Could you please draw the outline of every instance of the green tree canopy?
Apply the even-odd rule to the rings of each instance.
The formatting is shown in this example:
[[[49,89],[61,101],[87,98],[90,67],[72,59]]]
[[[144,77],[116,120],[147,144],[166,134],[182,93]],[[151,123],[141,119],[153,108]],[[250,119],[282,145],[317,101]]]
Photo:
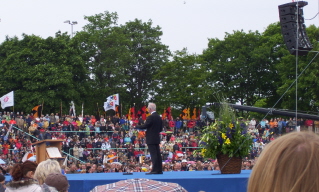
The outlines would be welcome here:
[[[24,34],[22,40],[18,40],[18,38],[7,38],[5,42],[0,45],[0,71],[2,75],[1,84],[5,85],[5,89],[1,90],[1,94],[11,91],[15,91],[15,101],[18,101],[15,105],[16,110],[21,110],[32,109],[33,106],[40,104],[45,103],[44,111],[47,107],[48,112],[55,110],[58,113],[61,101],[66,105],[71,100],[78,100],[85,96],[85,81],[87,74],[83,64],[84,63],[76,49],[72,48],[69,37],[65,34],[57,33],[55,38],[51,37],[43,39],[37,36]]]
[[[187,107],[198,107],[209,101],[207,97],[212,91],[207,84],[206,78],[207,74],[205,67],[202,63],[201,58],[195,54],[189,55],[186,48],[180,51],[176,51],[171,62],[168,62],[164,65],[161,68],[155,77],[157,79],[158,85],[156,90],[157,94],[156,98],[163,107],[168,106],[174,106],[181,110]]]
[[[276,73],[272,68],[272,63],[270,58],[271,50],[269,46],[264,45],[264,40],[262,35],[258,31],[246,33],[242,31],[234,31],[233,34],[226,33],[224,40],[214,39],[210,39],[208,49],[204,50],[203,57],[207,64],[207,68],[211,72],[208,80],[214,89],[226,97],[231,103],[239,102],[242,104],[253,105],[258,99],[271,96],[269,90],[273,88],[273,82],[275,81]]]

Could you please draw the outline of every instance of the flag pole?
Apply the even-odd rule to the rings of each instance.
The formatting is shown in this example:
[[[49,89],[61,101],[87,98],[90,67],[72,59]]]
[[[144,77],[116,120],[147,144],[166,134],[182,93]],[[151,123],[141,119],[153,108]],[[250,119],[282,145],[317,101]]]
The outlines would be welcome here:
[[[136,119],[135,108],[135,103],[133,103],[134,105],[134,112],[133,110],[134,114],[133,112],[134,116],[134,119]]]
[[[83,113],[84,103],[82,103],[82,116],[83,118]]]
[[[44,106],[44,99],[43,99],[41,111],[40,115],[41,114],[42,117],[42,113]]]
[[[97,105],[98,117],[100,117],[100,113],[98,105],[98,102]]]
[[[61,99],[60,108],[60,116],[62,119],[62,101]]]

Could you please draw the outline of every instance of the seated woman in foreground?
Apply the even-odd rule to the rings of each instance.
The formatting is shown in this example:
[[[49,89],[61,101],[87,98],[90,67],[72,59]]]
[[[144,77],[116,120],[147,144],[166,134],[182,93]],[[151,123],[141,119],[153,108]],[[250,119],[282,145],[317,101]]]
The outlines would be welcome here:
[[[265,147],[254,167],[250,176],[248,184],[248,192],[254,192],[258,191],[269,192],[288,192],[300,191],[315,192],[319,191],[319,178],[318,174],[319,166],[319,136],[318,136],[312,132],[295,132],[284,135],[273,141]]]

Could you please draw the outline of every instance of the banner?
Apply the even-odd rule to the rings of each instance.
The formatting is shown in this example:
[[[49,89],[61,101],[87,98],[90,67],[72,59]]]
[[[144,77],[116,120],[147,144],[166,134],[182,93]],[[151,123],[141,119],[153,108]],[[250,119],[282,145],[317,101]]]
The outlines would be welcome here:
[[[166,117],[166,110],[165,108],[162,114],[162,119],[163,121]]]
[[[135,115],[135,107],[131,107],[130,109],[129,107],[128,115],[127,116],[128,120],[132,120],[136,118]]]
[[[104,110],[107,111],[113,109],[111,110],[115,110],[115,105],[113,101],[107,101],[105,102],[104,103]]]
[[[72,116],[76,116],[75,108],[74,103],[72,100],[70,104],[70,108],[69,115]]]
[[[130,109],[131,115],[130,114],[131,118],[132,119],[136,119],[135,111],[135,107],[133,107]]]
[[[186,120],[188,120],[188,110],[186,107],[182,112],[182,114],[180,114],[181,119]]]
[[[165,120],[163,119],[168,118],[168,120],[171,120],[172,118],[171,111],[171,107],[167,107],[167,109],[164,109],[164,111],[162,115],[162,119]]]
[[[119,106],[116,106],[115,109],[115,116],[120,117],[119,108]]]
[[[38,105],[32,108],[33,117],[36,118],[41,116],[42,109],[42,105]]]
[[[114,105],[119,105],[119,94],[114,94],[112,95],[108,97],[107,97],[106,101],[108,102],[109,100],[109,102],[113,101]]]
[[[127,115],[127,119],[130,120],[131,120],[131,115],[130,111],[131,113],[131,109],[130,107]]]
[[[167,119],[168,117],[168,120],[172,120],[171,109],[171,107],[168,107],[165,112],[166,114]]]
[[[193,114],[191,118],[191,119],[196,120],[197,118],[196,108],[195,106],[193,110]]]
[[[137,116],[138,118],[142,117],[143,120],[146,120],[146,111],[147,107],[145,105],[138,111]]]
[[[9,93],[5,95],[0,98],[1,104],[1,108],[4,109],[6,107],[14,106],[14,92],[13,91],[9,92]]]

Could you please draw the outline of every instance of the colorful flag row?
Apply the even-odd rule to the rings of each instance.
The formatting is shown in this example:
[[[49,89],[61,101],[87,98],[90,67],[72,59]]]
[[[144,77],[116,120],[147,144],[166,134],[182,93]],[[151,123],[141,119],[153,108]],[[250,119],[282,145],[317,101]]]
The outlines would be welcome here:
[[[185,108],[180,115],[180,118],[184,120],[196,120],[200,118],[200,114],[201,114],[199,107],[198,110],[195,108],[193,109],[193,113],[191,117],[190,114],[191,116],[190,112],[190,108]]]
[[[140,117],[144,120],[146,120],[146,118],[150,115],[148,111],[148,109],[145,105],[143,106],[142,106],[140,110],[138,110],[136,114],[135,109],[135,107],[133,107],[129,108],[128,114],[126,116],[128,120],[137,119],[141,118]]]
[[[147,120],[145,119],[150,115],[146,106],[143,106],[136,114],[135,109],[135,107],[133,107],[129,108],[128,114],[126,116],[128,120],[137,119],[141,117],[142,117],[143,120]],[[193,109],[192,116],[190,116],[190,108],[185,108],[180,115],[180,118],[184,120],[196,120],[200,118],[200,112],[201,114],[199,107],[198,109],[196,108]],[[162,114],[162,117],[163,121],[166,117],[170,120],[173,119],[171,109],[171,107],[167,107]]]

